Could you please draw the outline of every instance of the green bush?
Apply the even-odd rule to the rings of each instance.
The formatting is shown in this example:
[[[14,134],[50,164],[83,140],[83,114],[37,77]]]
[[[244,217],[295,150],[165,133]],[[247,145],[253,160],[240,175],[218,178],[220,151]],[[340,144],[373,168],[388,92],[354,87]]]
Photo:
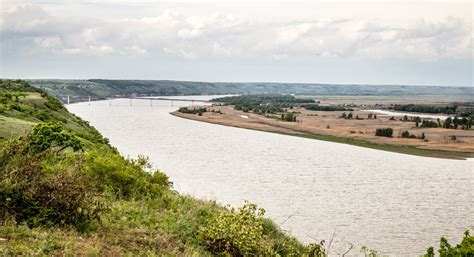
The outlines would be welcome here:
[[[33,132],[26,137],[4,142],[0,154],[0,224],[9,219],[21,223],[25,223],[32,227],[42,225],[58,225],[71,224],[82,230],[88,229],[94,220],[99,220],[99,214],[106,209],[98,192],[95,188],[94,183],[81,169],[82,161],[81,155],[73,152],[58,152],[57,148],[61,149],[68,146],[60,144],[43,143],[40,151],[36,151],[38,146],[33,139]],[[34,129],[38,129],[41,125],[37,125]]]
[[[470,235],[467,229],[464,234],[464,238],[462,239],[461,243],[455,246],[451,246],[445,237],[441,237],[440,242],[439,248],[438,252],[440,257],[470,257],[474,256],[474,237]],[[433,247],[429,247],[424,257],[433,257],[435,256]]]
[[[291,122],[296,122],[297,115],[295,113],[291,112],[286,112],[286,113],[281,115],[281,119],[284,121]]]
[[[377,128],[375,134],[377,136],[388,137],[392,137],[393,131],[393,129],[391,128]]]
[[[32,130],[29,136],[30,143],[29,144],[32,151],[38,152],[55,147],[59,147],[58,151],[60,151],[70,147],[75,151],[82,150],[83,146],[77,137],[68,132],[63,130],[62,126],[57,123],[43,123],[35,126]]]
[[[143,171],[149,169],[150,165],[147,158],[140,157],[136,160],[132,160],[124,158],[114,150],[105,147],[100,149],[91,151],[86,153],[84,167],[85,171],[96,181],[101,181],[101,191],[105,191],[110,192],[119,197],[129,198],[147,196],[155,196],[160,195],[163,188],[167,188],[172,185],[165,174],[158,171],[150,172]]]
[[[253,255],[266,256],[275,254],[268,240],[267,235],[264,234],[263,219],[264,209],[257,209],[255,204],[246,203],[245,205],[237,210],[233,209],[222,212],[209,221],[209,225],[201,230],[200,233],[204,240],[204,243],[209,251],[215,254],[229,254],[233,256],[244,256]]]

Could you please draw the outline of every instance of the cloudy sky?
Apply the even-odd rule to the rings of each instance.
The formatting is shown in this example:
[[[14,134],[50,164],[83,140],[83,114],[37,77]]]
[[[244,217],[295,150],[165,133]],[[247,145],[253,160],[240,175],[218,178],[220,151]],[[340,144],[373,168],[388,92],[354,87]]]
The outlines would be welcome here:
[[[0,37],[1,49],[0,78],[105,78],[128,79],[165,79],[203,81],[250,81],[435,85],[453,85],[472,86],[473,60],[473,1],[450,0],[446,1],[402,0],[347,0],[343,1],[325,0],[304,1],[234,0],[155,1],[109,0],[46,0],[42,1],[0,0]]]

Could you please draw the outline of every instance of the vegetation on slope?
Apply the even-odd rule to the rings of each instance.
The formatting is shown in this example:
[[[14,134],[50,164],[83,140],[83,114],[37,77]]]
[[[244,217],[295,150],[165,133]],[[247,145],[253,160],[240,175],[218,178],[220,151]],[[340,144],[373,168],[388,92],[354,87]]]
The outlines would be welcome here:
[[[96,144],[108,144],[107,139],[103,138],[98,131],[93,128],[85,121],[68,112],[56,98],[50,96],[43,91],[31,86],[26,81],[0,81],[0,141],[21,135],[25,135],[30,130],[33,125],[43,122],[61,122],[64,128],[69,131],[74,131],[84,145],[90,146]]]
[[[93,128],[78,118],[70,114],[53,98],[21,81],[1,81],[3,116],[15,121],[30,120],[28,131],[19,133],[17,137],[2,138],[0,156],[0,255],[59,255],[72,254],[105,255],[209,255],[213,254],[238,256],[247,255],[302,255],[314,251],[313,247],[306,247],[280,231],[274,223],[263,217],[263,211],[248,203],[236,210],[222,207],[213,202],[197,200],[188,196],[182,196],[172,190],[171,183],[165,174],[152,169],[146,158],[141,157],[136,160],[124,158]],[[43,111],[47,112],[47,120],[41,120],[35,115]],[[33,94],[35,101],[30,101]]]

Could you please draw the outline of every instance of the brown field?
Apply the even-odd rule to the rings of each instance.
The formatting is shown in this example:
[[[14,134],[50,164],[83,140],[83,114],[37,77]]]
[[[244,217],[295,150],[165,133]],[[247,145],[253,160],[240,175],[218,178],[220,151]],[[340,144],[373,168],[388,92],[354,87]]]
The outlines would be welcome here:
[[[339,118],[343,112],[339,111],[328,112],[318,111],[310,111],[300,108],[296,108],[291,111],[299,112],[296,122],[287,122],[261,115],[234,110],[233,106],[213,106],[208,109],[224,113],[206,112],[201,116],[176,112],[172,113],[180,117],[217,124],[257,130],[310,137],[309,135],[328,136],[322,140],[345,142],[336,138],[347,138],[383,146],[407,146],[412,149],[429,150],[437,150],[433,157],[439,157],[454,158],[458,153],[460,157],[474,157],[474,130],[468,130],[436,128],[416,128],[414,122],[405,122],[397,120],[389,120],[390,116],[377,115],[377,119],[367,120],[368,112],[356,109],[352,112],[354,119],[357,115],[364,120],[348,120]],[[375,136],[375,129],[389,127],[394,130],[392,138]],[[400,133],[405,130],[417,136],[424,132],[427,140],[399,138]],[[430,156],[429,151],[425,151],[424,155]],[[456,136],[456,140],[451,140],[450,136]]]

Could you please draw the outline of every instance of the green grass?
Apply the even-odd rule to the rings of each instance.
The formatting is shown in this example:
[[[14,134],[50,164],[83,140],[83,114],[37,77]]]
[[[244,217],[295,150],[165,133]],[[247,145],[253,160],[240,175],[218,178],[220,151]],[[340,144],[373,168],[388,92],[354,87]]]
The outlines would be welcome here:
[[[15,137],[19,135],[24,135],[31,130],[31,127],[36,123],[29,121],[0,115],[0,141],[2,140],[9,139]]]

